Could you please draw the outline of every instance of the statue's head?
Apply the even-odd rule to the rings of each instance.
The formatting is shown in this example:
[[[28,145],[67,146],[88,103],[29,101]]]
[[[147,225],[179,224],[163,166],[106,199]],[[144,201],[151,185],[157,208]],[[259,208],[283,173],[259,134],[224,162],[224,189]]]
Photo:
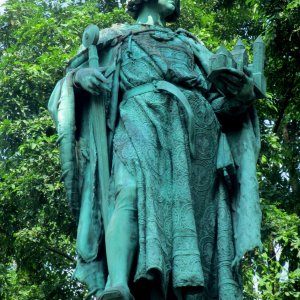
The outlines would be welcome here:
[[[174,10],[173,8],[171,13],[165,17],[165,21],[168,22],[175,22],[179,16],[180,14],[180,0],[128,0],[127,5],[127,11],[129,15],[136,19],[138,18],[139,14],[143,7],[145,3],[152,1],[154,2],[155,1],[162,6],[164,6],[167,8],[170,4],[171,3],[175,3],[175,8]]]

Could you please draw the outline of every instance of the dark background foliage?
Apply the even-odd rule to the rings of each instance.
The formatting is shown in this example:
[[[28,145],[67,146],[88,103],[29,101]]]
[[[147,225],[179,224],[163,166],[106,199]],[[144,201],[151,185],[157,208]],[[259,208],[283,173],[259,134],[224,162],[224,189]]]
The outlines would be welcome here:
[[[67,299],[82,299],[86,292],[85,287],[73,281],[71,277],[75,262],[75,246],[76,228],[69,211],[63,188],[59,180],[60,172],[58,150],[55,144],[56,136],[53,124],[46,110],[47,102],[56,81],[62,77],[67,60],[76,54],[84,28],[91,23],[95,23],[101,28],[109,27],[112,23],[132,22],[122,7],[123,2],[106,1],[18,0],[7,0],[0,18],[0,299],[8,300]],[[230,50],[240,37],[251,53],[251,44],[260,33],[267,46],[266,74],[268,79],[268,98],[257,102],[261,122],[262,146],[258,167],[263,215],[263,252],[254,251],[246,256],[243,267],[245,290],[245,299],[294,299],[300,297],[300,270],[299,266],[300,250],[299,226],[300,202],[299,160],[300,132],[300,52],[300,4],[298,0],[219,0],[205,1],[182,0],[182,17],[172,27],[181,27],[190,31],[203,41],[210,50],[215,51],[223,42]]]

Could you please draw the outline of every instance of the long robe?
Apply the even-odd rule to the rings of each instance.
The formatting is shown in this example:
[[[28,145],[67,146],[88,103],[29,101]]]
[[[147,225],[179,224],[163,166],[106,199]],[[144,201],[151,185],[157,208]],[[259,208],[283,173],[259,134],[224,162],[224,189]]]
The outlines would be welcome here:
[[[99,41],[99,53],[105,53],[102,64],[113,66],[112,71],[107,73],[113,80],[112,92],[102,94],[108,108],[108,133],[114,137],[110,149],[112,160],[117,156],[137,181],[137,198],[139,245],[131,285],[137,299],[146,299],[145,295],[141,298],[138,283],[149,280],[158,291],[152,299],[174,299],[174,295],[188,299],[242,299],[242,288],[237,267],[245,252],[260,245],[260,227],[261,217],[255,168],[259,147],[259,131],[255,111],[251,104],[244,103],[242,99],[229,100],[220,95],[207,80],[209,51],[187,32],[180,30],[176,32],[160,27],[135,25],[103,31]],[[103,250],[103,238],[105,234],[103,229],[96,171],[97,151],[91,123],[90,107],[86,93],[74,93],[72,85],[72,70],[56,87],[49,102],[49,108],[57,125],[60,141],[62,163],[69,200],[79,219],[77,246],[79,258],[75,275],[79,280],[90,283],[93,279],[100,287],[106,284],[105,254]],[[114,208],[114,179],[112,175],[111,180],[107,214],[110,215]],[[86,66],[86,56],[84,52],[77,57],[77,68]],[[117,99],[117,113],[114,113]],[[160,83],[162,87],[157,87],[156,83]],[[69,114],[66,121],[66,110]]]

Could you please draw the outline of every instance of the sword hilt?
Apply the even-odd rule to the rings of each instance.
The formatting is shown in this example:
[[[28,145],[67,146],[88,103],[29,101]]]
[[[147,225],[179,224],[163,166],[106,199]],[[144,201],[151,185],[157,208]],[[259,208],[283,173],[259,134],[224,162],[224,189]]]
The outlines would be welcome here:
[[[88,48],[89,54],[89,67],[93,67],[95,68],[99,67],[99,60],[96,46],[98,42],[100,33],[99,27],[97,25],[91,24],[86,27],[86,28],[83,34],[82,41],[83,45]]]

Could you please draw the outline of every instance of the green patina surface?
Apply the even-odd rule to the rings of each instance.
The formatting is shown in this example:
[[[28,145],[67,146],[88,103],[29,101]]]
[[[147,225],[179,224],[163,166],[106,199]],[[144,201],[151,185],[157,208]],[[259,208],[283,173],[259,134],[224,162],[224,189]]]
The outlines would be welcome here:
[[[231,53],[222,46],[214,56],[189,33],[181,29],[174,32],[164,26],[166,20],[176,19],[180,5],[172,0],[141,2],[135,7],[131,1],[129,8],[138,22],[134,25],[118,25],[98,32],[96,27],[87,28],[83,38],[84,49],[70,62],[66,76],[56,85],[49,102],[49,108],[58,129],[63,176],[69,201],[78,222],[77,250],[78,262],[74,277],[88,285],[91,294],[101,299],[180,299],[242,299],[242,285],[240,281],[239,263],[246,252],[260,245],[260,227],[261,217],[256,176],[256,162],[260,146],[258,122],[253,102],[265,93],[265,80],[263,76],[263,45],[257,40],[253,65],[248,66],[245,49],[240,41]]]

